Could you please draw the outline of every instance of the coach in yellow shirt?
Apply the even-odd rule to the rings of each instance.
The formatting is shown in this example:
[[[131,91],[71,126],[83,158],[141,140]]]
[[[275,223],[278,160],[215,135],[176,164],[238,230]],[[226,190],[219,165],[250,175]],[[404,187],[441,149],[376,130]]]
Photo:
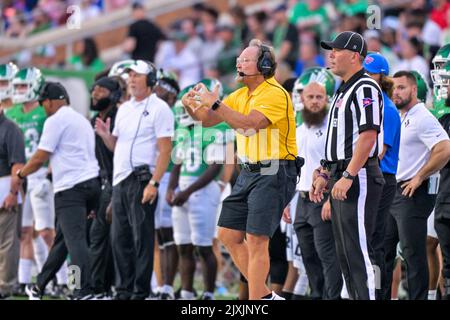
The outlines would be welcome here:
[[[236,130],[238,157],[242,165],[242,169],[230,196],[224,200],[219,222],[219,238],[229,251],[236,265],[248,281],[250,299],[264,299],[275,300],[284,299],[269,290],[265,283],[270,267],[268,246],[269,240],[279,225],[283,210],[294,195],[296,182],[301,164],[297,155],[294,110],[288,92],[273,78],[276,66],[273,48],[264,45],[258,40],[252,40],[236,61],[237,73],[237,80],[246,86],[230,94],[224,101],[218,100],[218,86],[212,93],[201,83],[183,96],[183,104],[192,117],[201,123],[205,128],[224,121]]]

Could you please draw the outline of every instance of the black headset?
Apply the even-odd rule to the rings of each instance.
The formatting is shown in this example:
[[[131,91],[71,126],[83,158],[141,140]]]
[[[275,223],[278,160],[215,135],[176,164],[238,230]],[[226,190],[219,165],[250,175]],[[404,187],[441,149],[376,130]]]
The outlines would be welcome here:
[[[260,48],[261,52],[258,58],[257,65],[257,69],[264,77],[265,78],[269,78],[274,76],[277,65],[277,64],[272,57],[270,50],[267,46],[261,44]]]
[[[141,60],[146,63],[147,63],[148,67],[149,67],[150,71],[147,75],[147,80],[146,82],[148,86],[152,88],[156,85],[158,78],[158,71],[154,64],[151,62],[147,60]]]
[[[111,103],[114,105],[118,103],[119,102],[121,97],[122,97],[122,89],[118,81],[114,79],[113,79],[117,85],[117,88],[113,91],[110,94]]]

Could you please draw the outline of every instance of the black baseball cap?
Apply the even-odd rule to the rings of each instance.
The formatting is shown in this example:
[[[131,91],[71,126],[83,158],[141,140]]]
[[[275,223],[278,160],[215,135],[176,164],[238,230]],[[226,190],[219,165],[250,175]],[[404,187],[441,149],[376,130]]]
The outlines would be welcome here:
[[[42,105],[42,101],[47,100],[45,99],[54,100],[64,100],[64,99],[69,103],[70,103],[69,96],[65,88],[58,82],[46,82],[42,87],[39,94],[39,98],[38,99],[41,105]]]
[[[365,57],[367,54],[367,45],[362,35],[358,33],[351,31],[344,31],[337,35],[333,41],[321,41],[320,43],[322,48],[326,50],[332,50],[333,48],[340,49],[346,49],[351,51],[360,53],[361,56]]]
[[[95,82],[92,88],[93,88],[96,86],[102,87],[107,89],[111,92],[115,91],[120,89],[120,85],[118,82],[118,81],[111,77],[102,77]]]

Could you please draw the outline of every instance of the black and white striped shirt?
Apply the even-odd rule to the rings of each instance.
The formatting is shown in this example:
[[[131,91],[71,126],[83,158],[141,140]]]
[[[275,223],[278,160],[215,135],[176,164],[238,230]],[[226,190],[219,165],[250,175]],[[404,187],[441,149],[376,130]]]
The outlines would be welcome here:
[[[325,151],[326,160],[331,161],[343,160],[352,158],[354,150],[360,133],[367,130],[375,130],[379,133],[378,138],[370,153],[369,157],[377,157],[382,150],[383,142],[383,99],[382,92],[378,84],[362,69],[352,76],[347,82],[343,82],[333,97],[331,104],[329,118]]]

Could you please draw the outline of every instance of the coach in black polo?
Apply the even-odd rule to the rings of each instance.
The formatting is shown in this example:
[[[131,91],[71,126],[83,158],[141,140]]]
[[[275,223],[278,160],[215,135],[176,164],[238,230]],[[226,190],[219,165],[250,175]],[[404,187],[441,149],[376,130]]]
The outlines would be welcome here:
[[[331,190],[332,223],[340,265],[344,276],[350,299],[375,299],[376,269],[373,265],[373,255],[369,239],[375,225],[375,219],[384,181],[377,158],[383,146],[382,133],[383,97],[379,85],[365,73],[362,63],[367,53],[367,46],[362,36],[354,32],[347,31],[339,34],[334,41],[321,41],[322,48],[330,51],[330,70],[343,80],[331,103],[325,151],[325,159],[321,161],[322,166],[314,172],[312,189],[310,193],[311,200],[317,202],[321,200],[326,186]]]

